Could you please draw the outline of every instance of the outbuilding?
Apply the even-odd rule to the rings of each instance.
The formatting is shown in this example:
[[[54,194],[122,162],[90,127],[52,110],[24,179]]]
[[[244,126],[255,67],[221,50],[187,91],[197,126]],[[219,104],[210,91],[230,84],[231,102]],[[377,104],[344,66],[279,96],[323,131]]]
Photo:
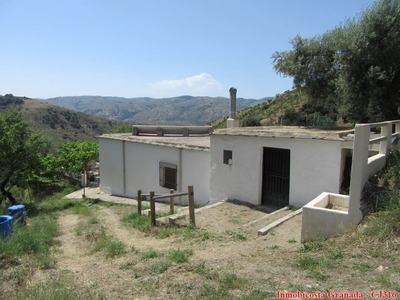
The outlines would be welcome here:
[[[153,191],[157,194],[167,194],[172,189],[178,192],[186,192],[189,185],[193,185],[195,194],[195,204],[200,205],[209,203],[210,180],[209,176],[210,156],[209,132],[211,128],[167,126],[134,126],[133,133],[115,134],[105,134],[98,137],[100,154],[101,172],[100,190],[107,193],[127,197],[135,197],[139,189],[145,194]],[[187,197],[176,198],[176,204],[187,204]]]
[[[211,136],[210,146],[211,150],[210,181],[210,201],[214,202],[223,199],[238,199],[256,205],[263,205],[277,207],[283,207],[289,205],[296,207],[301,207],[323,192],[339,193],[345,178],[346,161],[349,168],[349,159],[345,159],[351,157],[352,139],[347,137],[353,130],[326,130],[289,126],[275,127],[234,127],[215,131]]]

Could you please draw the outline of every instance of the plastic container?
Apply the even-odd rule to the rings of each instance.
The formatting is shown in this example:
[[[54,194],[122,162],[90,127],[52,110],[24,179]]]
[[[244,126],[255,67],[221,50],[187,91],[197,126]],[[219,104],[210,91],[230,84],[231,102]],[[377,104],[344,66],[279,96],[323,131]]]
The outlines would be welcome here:
[[[13,217],[14,218],[14,222],[20,221],[22,224],[26,224],[25,213],[25,206],[23,205],[15,205],[8,207],[8,209],[9,215]]]
[[[13,217],[11,216],[5,215],[1,215],[0,218],[0,237],[4,239],[6,239],[11,236],[13,224]]]

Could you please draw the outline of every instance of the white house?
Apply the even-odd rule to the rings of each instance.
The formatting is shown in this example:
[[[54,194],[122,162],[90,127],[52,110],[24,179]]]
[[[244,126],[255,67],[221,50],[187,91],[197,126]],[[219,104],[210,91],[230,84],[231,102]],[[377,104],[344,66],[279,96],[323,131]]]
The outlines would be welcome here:
[[[211,134],[204,134],[204,129],[210,131],[209,127],[191,127],[195,130],[203,128],[203,134],[189,134],[188,127],[168,126],[134,126],[133,134],[106,134],[99,137],[101,170],[101,191],[120,196],[134,197],[139,189],[143,192],[168,193],[171,188],[179,192],[186,191],[187,185],[193,185],[195,189],[195,204],[213,203],[224,199],[238,199],[256,205],[267,205],[277,207],[289,205],[301,207],[324,191],[338,193],[341,186],[346,157],[352,154],[345,146],[349,144],[344,137],[349,132],[343,131],[325,131],[292,127],[255,127],[241,128],[237,127],[219,130]],[[182,197],[177,203],[185,204],[186,198]]]
[[[134,132],[138,135],[128,134],[105,134],[98,137],[100,154],[101,172],[100,190],[110,194],[134,198],[140,189],[144,194],[153,191],[157,194],[169,193],[171,188],[181,193],[187,191],[188,185],[194,185],[195,204],[205,204],[209,202],[210,181],[209,177],[210,155],[208,134],[190,134],[189,131],[196,132],[208,132],[210,127],[181,127],[181,131],[177,126],[154,127],[158,135],[153,133],[140,135],[142,129],[151,128],[151,126],[134,126]],[[175,198],[177,204],[187,204],[187,197]],[[178,130],[182,135],[170,135],[166,129]]]
[[[350,150],[352,142],[348,142],[345,138],[350,131],[331,130],[327,131],[312,129],[304,129],[293,126],[283,127],[240,127],[218,130],[211,135],[210,195],[210,201],[214,202],[225,198],[241,200],[256,205],[265,205],[277,207],[283,207],[289,204],[296,207],[301,207],[324,191],[338,193],[341,187],[346,158],[352,154]]]

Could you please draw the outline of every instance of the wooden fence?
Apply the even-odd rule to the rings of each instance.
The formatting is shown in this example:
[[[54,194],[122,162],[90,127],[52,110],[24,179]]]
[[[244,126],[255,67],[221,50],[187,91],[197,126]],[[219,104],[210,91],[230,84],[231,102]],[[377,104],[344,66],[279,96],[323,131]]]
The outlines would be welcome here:
[[[174,198],[182,196],[188,196],[189,216],[190,221],[195,227],[195,221],[194,198],[194,191],[193,186],[188,186],[188,193],[174,193],[174,190],[170,189],[170,194],[161,195],[157,195],[152,191],[148,194],[142,194],[140,189],[137,193],[137,204],[138,214],[140,215],[142,211],[142,197],[150,196],[150,204],[151,222],[152,226],[156,226],[156,215],[155,200],[167,199],[168,197],[170,200],[170,213],[174,215]]]

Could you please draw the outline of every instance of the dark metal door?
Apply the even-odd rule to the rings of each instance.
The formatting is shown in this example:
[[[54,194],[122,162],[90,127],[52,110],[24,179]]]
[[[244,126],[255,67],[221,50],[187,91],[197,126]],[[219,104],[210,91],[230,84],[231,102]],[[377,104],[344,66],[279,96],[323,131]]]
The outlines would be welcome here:
[[[290,149],[284,149],[264,147],[263,152],[263,169],[262,192],[262,204],[280,208],[289,205],[290,164]]]

